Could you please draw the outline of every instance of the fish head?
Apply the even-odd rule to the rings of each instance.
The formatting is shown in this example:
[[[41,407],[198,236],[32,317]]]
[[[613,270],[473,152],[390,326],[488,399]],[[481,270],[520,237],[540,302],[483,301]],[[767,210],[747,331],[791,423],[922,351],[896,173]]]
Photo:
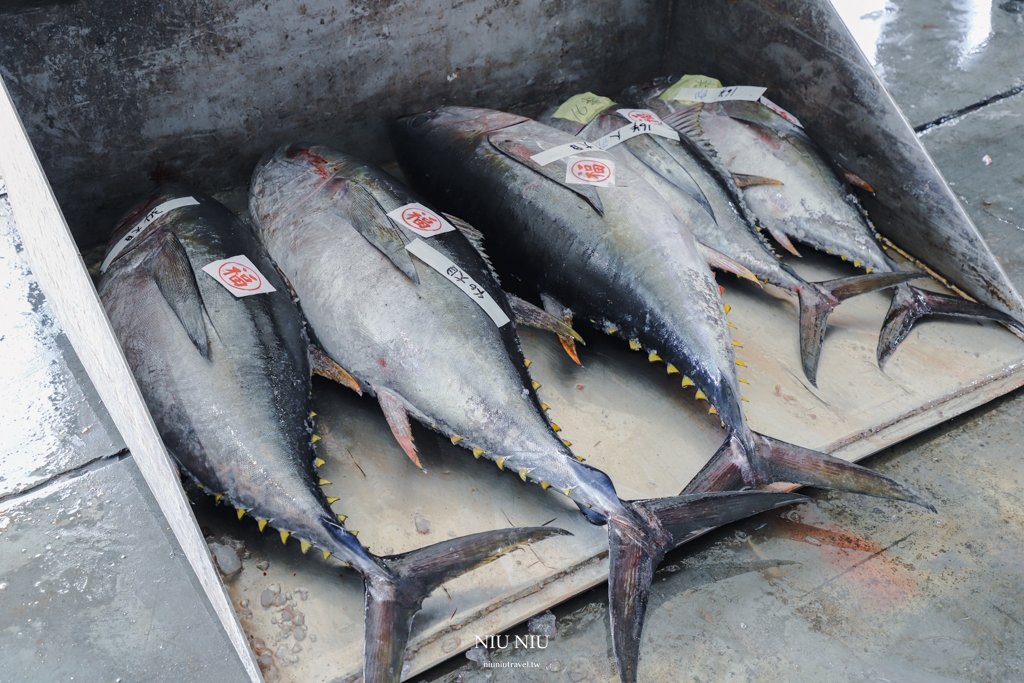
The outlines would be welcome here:
[[[150,235],[161,229],[165,222],[162,218],[168,214],[168,208],[178,205],[177,209],[188,209],[189,207],[213,201],[207,196],[184,185],[173,183],[169,183],[160,186],[130,208],[117,223],[108,241],[106,253],[100,271],[106,271],[114,260],[122,258]]]
[[[526,117],[489,109],[466,107],[443,107],[436,110],[399,117],[391,124],[391,134],[396,148],[423,143],[428,137],[435,137],[439,134],[454,139],[473,139],[530,120]]]

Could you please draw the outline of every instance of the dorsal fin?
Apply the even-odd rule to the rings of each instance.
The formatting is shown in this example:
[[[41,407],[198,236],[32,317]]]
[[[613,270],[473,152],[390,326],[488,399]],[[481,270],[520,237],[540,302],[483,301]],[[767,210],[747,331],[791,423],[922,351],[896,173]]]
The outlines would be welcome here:
[[[466,237],[484,261],[496,282],[500,285],[500,280],[496,271],[492,263],[483,246],[484,238],[484,234],[465,221],[455,216],[442,212],[442,214],[454,227]]]
[[[154,256],[151,271],[158,288],[184,328],[192,342],[203,357],[209,359],[209,347],[204,318],[205,307],[186,251],[181,243],[173,233],[167,232],[159,237],[160,247]]]
[[[569,184],[565,182],[565,170],[564,161],[558,161],[542,166],[532,161],[531,156],[545,150],[528,148],[508,138],[508,134],[504,131],[498,131],[488,136],[488,140],[493,147],[507,156],[549,179],[584,199],[603,217],[604,213],[603,205],[596,188],[584,185]]]
[[[405,275],[418,284],[419,280],[411,255],[406,251],[405,247],[409,240],[387,215],[386,211],[369,191],[351,180],[345,180],[347,191],[345,197],[350,203],[344,209],[337,207],[332,209],[335,213],[349,221],[362,236],[389,259]]]
[[[662,146],[653,140],[651,135],[641,135],[630,139],[624,143],[636,157],[653,171],[676,187],[690,196],[702,206],[717,224],[717,219],[706,195],[683,165],[670,153]]]

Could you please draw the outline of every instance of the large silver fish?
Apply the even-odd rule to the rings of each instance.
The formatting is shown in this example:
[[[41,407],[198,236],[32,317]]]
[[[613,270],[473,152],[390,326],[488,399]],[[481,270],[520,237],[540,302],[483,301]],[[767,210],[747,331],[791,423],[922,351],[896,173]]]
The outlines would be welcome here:
[[[731,339],[717,287],[696,243],[653,188],[623,164],[614,167],[615,178],[613,186],[578,185],[565,180],[570,167],[588,163],[571,158],[541,165],[531,159],[534,155],[579,142],[578,138],[526,118],[491,110],[449,107],[400,119],[391,127],[397,156],[406,177],[442,207],[456,207],[485,232],[492,256],[499,265],[582,316],[602,323],[607,331],[627,338],[634,348],[646,347],[652,358],[667,361],[669,373],[683,371],[683,387],[696,383],[699,399],[707,399],[729,432],[726,442],[684,491],[688,492],[735,489],[779,480],[903,500],[935,509],[917,493],[895,481],[861,467],[751,431],[744,419]],[[612,168],[610,156],[603,152],[587,152],[598,164]]]
[[[775,239],[795,253],[790,238],[846,260],[868,271],[900,273],[900,265],[886,254],[880,238],[846,184],[825,160],[805,131],[759,102],[727,101],[692,106],[658,99],[672,79],[657,79],[647,86],[631,88],[626,93],[627,99],[657,111],[667,123],[694,142],[695,148],[712,150],[731,173],[750,174],[779,180],[781,184],[749,186],[742,191],[746,202]],[[880,334],[876,357],[881,368],[920,318],[931,315],[950,316],[998,321],[1024,335],[1024,326],[1009,315],[959,297],[938,294],[906,284],[895,286],[893,299]],[[870,190],[861,178],[842,170],[849,183]]]
[[[610,553],[609,595],[614,649],[623,681],[635,681],[641,628],[653,569],[667,550],[682,543],[694,531],[801,499],[793,496],[771,496],[764,492],[692,495],[643,501],[621,501],[606,474],[579,461],[557,434],[537,396],[512,320],[517,317],[485,259],[463,231],[476,239],[476,232],[452,218],[460,228],[440,233],[441,217],[413,192],[381,170],[323,146],[294,145],[269,154],[258,166],[251,185],[250,211],[265,243],[298,295],[304,311],[325,351],[377,397],[399,441],[409,441],[409,415],[524,480],[567,495],[591,522],[608,526]],[[413,212],[414,226],[435,230],[416,232],[403,223],[406,209]]]
[[[814,386],[829,313],[845,299],[923,276],[918,273],[877,273],[814,283],[807,282],[781,261],[760,233],[756,217],[740,196],[738,186],[776,185],[779,181],[750,175],[730,176],[710,149],[699,155],[690,148],[689,139],[675,140],[660,135],[644,134],[629,138],[609,148],[612,155],[650,183],[707,252],[706,257],[712,267],[733,273],[782,288],[798,296],[800,353],[803,372]],[[612,106],[584,125],[551,116],[553,109],[538,119],[590,142],[626,137],[630,127],[643,124],[629,121],[617,112],[635,114],[636,110]]]
[[[322,491],[311,435],[311,370],[356,387],[351,377],[308,342],[302,319],[272,262],[249,228],[215,200],[183,187],[165,185],[127,215],[113,236],[98,291],[165,444],[184,470],[209,491],[257,520],[261,531],[268,524],[279,530],[283,543],[291,535],[299,539],[303,553],[313,546],[351,565],[365,580],[364,681],[398,683],[412,619],[425,597],[445,581],[522,544],[567,532],[548,528],[508,529],[454,539],[397,556],[375,557],[344,527],[344,515],[335,515]],[[228,286],[201,270],[206,265],[227,260],[217,268]],[[251,292],[268,284],[276,291]],[[239,299],[227,287],[244,295]]]

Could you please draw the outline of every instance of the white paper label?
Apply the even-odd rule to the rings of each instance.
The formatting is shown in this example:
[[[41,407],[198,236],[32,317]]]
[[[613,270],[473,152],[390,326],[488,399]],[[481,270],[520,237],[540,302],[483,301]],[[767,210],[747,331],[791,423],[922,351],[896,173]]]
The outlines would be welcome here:
[[[501,308],[487,292],[466,273],[449,259],[421,239],[416,239],[406,245],[406,249],[432,268],[440,273],[457,286],[475,302],[494,322],[499,328],[505,325],[511,321]]]
[[[181,197],[161,204],[154,208],[138,223],[121,238],[108,253],[101,265],[100,271],[104,272],[116,257],[153,222],[174,209],[188,206],[199,205],[198,201],[192,197]]]
[[[569,184],[578,184],[602,187],[610,187],[615,185],[615,164],[611,160],[589,157],[572,157],[567,162],[565,182]]]
[[[643,123],[658,126],[664,125],[664,122],[652,111],[648,109],[636,109],[620,108],[615,112],[633,123]]]
[[[418,203],[410,203],[388,213],[387,215],[400,225],[424,237],[430,237],[455,230],[453,226],[437,213]]]
[[[591,144],[603,150],[609,149],[620,143],[637,136],[645,134],[657,135],[678,141],[680,139],[678,133],[668,126],[663,124],[659,118],[652,113],[653,118],[658,122],[635,121],[615,131],[604,136]],[[646,111],[644,110],[629,110],[633,111]]]
[[[240,255],[227,259],[216,261],[204,266],[202,270],[219,282],[237,298],[264,293],[268,293],[277,291],[246,256]]]
[[[767,97],[761,96],[758,101],[763,105],[771,110],[789,122],[799,127],[804,128],[797,118],[790,113],[768,99]]]
[[[600,151],[596,147],[582,140],[581,140],[556,147],[531,156],[531,160],[541,166],[543,166],[566,157],[583,152]]]
[[[766,91],[766,87],[754,86],[733,86],[721,88],[679,88],[673,95],[673,101],[710,103],[729,100],[757,101]]]

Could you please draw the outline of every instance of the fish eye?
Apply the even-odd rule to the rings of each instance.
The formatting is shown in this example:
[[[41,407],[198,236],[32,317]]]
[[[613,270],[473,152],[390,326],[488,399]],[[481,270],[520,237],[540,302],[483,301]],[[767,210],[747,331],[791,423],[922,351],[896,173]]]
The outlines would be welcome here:
[[[433,112],[429,113],[424,113],[413,116],[409,119],[408,123],[409,129],[416,129],[420,127],[437,116],[437,113]]]

